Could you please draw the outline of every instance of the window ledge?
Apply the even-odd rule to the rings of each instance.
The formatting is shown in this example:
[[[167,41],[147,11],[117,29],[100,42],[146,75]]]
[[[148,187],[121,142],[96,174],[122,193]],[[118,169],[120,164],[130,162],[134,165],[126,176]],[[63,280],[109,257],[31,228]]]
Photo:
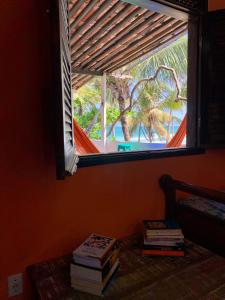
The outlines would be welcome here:
[[[105,164],[120,163],[124,162],[142,160],[151,159],[155,159],[171,157],[185,156],[190,155],[195,155],[202,154],[206,151],[202,148],[180,148],[178,149],[165,149],[161,150],[143,151],[120,152],[115,153],[99,154],[94,154],[79,156],[79,160],[78,167],[87,167]]]

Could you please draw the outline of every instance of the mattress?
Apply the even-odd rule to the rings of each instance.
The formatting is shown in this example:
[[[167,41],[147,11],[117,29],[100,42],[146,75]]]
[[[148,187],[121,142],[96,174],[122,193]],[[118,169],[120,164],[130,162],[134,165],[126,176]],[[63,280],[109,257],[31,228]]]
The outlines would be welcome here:
[[[188,207],[197,210],[201,212],[219,219],[225,221],[225,204],[216,202],[210,199],[208,199],[196,196],[191,196],[187,198],[180,201],[179,204],[181,206]]]

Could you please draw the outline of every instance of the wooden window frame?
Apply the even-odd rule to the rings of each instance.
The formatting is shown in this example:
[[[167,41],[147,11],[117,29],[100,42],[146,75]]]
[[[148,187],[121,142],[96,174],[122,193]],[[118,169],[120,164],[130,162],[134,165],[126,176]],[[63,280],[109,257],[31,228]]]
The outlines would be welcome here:
[[[186,8],[177,5],[163,0],[156,0],[152,1],[148,0],[124,0],[122,1],[150,9],[154,9],[154,11],[163,13],[178,18],[188,19],[188,53],[188,98],[190,98],[187,109],[188,109],[187,120],[188,124],[193,124],[187,127],[187,147],[183,148],[155,150],[142,151],[120,152],[101,154],[97,154],[83,155],[79,156],[79,160],[78,167],[86,167],[106,164],[119,163],[131,161],[172,157],[177,157],[181,156],[203,154],[206,150],[202,147],[201,138],[204,127],[201,123],[201,108],[202,88],[201,90],[203,68],[202,70],[203,35],[205,18],[204,14],[207,12],[207,0],[203,0],[202,3],[201,12],[191,11]]]

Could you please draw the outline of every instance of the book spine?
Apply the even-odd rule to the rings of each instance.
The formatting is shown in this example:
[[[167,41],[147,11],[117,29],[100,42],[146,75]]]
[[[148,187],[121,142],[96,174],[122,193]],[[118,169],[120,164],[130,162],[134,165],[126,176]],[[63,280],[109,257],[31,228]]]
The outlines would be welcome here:
[[[162,246],[160,247],[167,246],[178,247],[184,245],[184,243],[182,242],[162,242],[164,241],[160,242],[148,242],[144,241],[144,245],[147,246]]]
[[[111,270],[114,264],[118,258],[119,254],[119,250],[117,249],[113,251],[113,252],[104,265],[103,268],[96,268],[85,265],[84,265],[77,263],[72,263],[71,266],[71,276],[78,278],[80,277],[79,272],[80,274],[82,270],[84,275],[85,274],[90,274],[90,272],[96,277],[100,279],[95,280],[94,278],[93,281],[98,281],[102,282],[107,276]],[[73,269],[73,265],[78,267],[78,269],[74,270]],[[80,269],[81,271],[79,271],[79,267]]]
[[[157,230],[147,230],[146,233],[147,236],[159,235],[170,236],[183,236],[182,231],[179,229],[169,229],[167,230],[161,229]]]
[[[167,246],[153,245],[143,245],[143,250],[154,250],[169,251],[184,251],[184,245],[171,246]]]
[[[118,258],[119,254],[119,250],[117,249],[115,249],[105,264],[102,270],[102,278],[103,282],[104,280],[107,276],[112,268],[114,264]]]
[[[154,250],[143,250],[142,253],[144,255],[152,255],[167,256],[172,256],[183,257],[184,255],[184,251],[170,251]]]
[[[101,266],[103,266],[106,262],[108,259],[116,249],[117,251],[119,247],[119,244],[117,240],[115,240],[115,241],[112,245],[107,251],[104,255],[100,260]]]
[[[181,243],[185,240],[183,238],[179,238],[173,237],[169,238],[161,236],[157,237],[157,236],[153,237],[149,237],[151,238],[144,237],[144,241],[147,243],[160,242],[177,243],[181,242],[179,243]]]

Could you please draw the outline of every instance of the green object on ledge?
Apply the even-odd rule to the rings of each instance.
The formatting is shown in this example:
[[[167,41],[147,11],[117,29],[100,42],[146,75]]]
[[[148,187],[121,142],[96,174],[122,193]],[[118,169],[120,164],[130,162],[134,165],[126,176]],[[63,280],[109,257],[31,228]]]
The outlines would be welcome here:
[[[131,151],[131,145],[129,144],[118,144],[118,152],[123,151]]]

